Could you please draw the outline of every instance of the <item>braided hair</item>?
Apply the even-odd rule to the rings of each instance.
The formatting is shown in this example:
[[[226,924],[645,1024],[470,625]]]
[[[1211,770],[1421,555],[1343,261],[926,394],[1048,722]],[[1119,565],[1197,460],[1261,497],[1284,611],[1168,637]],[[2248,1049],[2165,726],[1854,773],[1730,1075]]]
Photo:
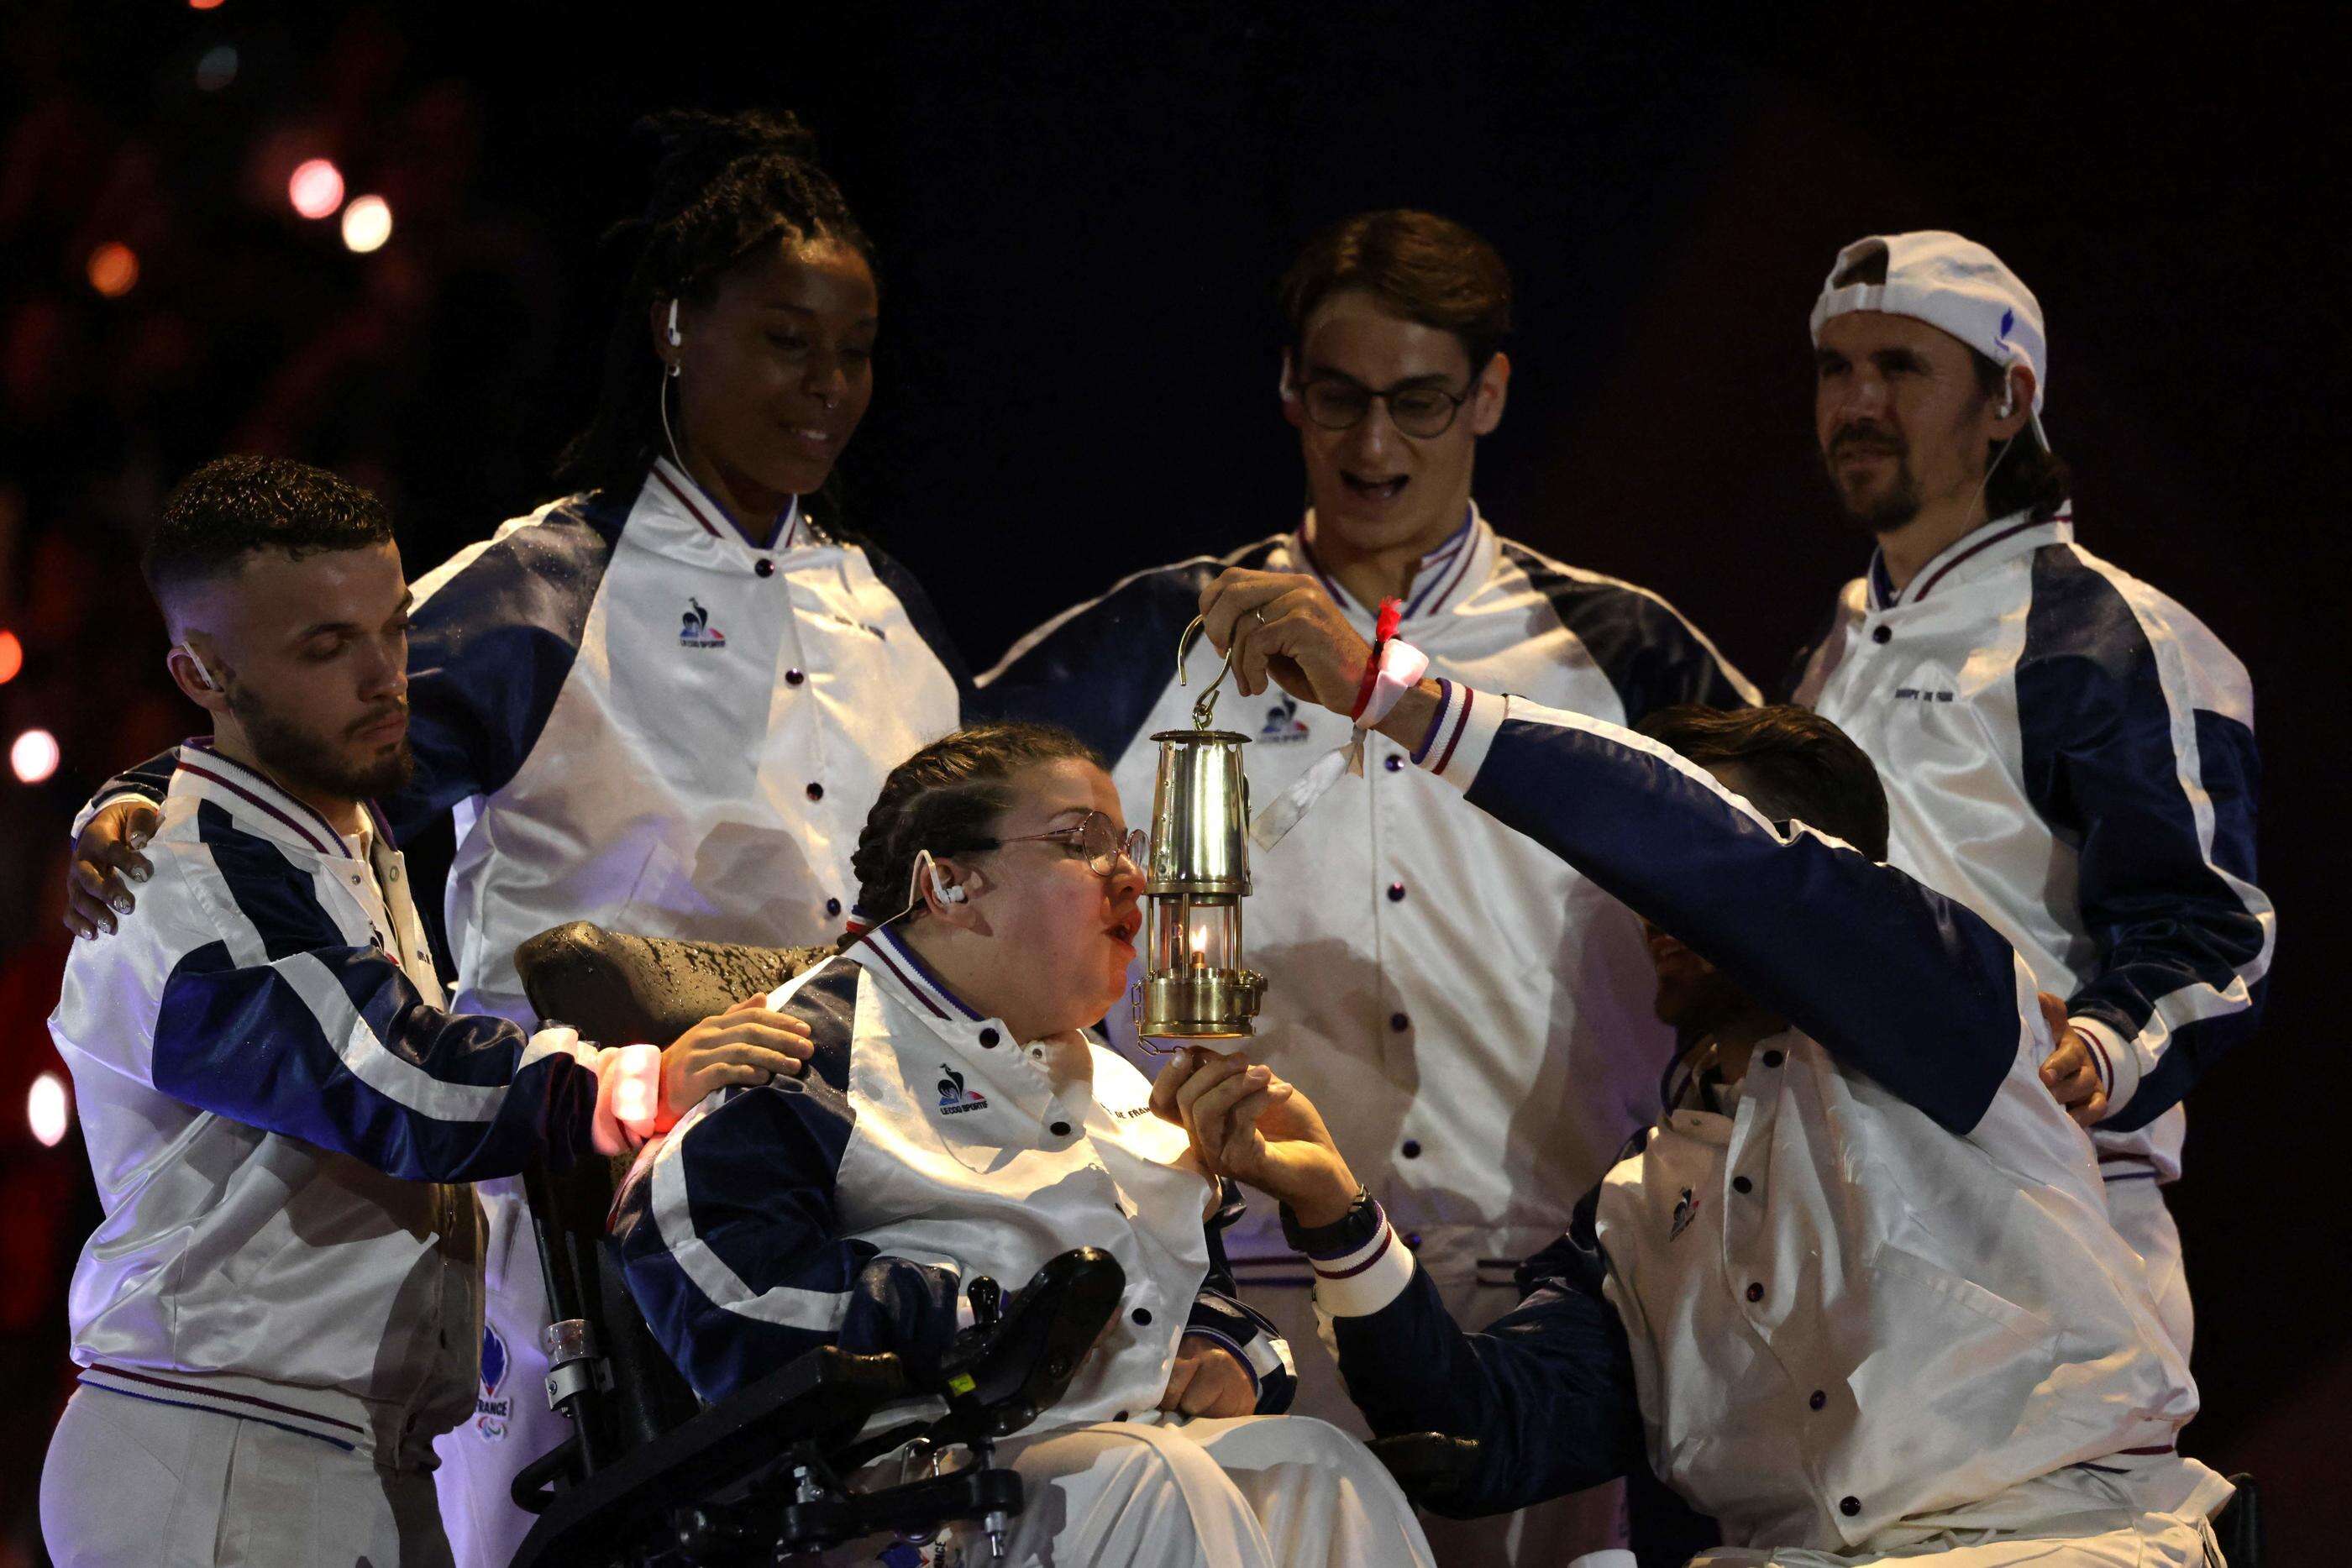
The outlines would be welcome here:
[[[1055,727],[1027,722],[1001,722],[968,726],[926,746],[890,771],[866,820],[851,862],[859,884],[855,915],[864,928],[897,916],[908,905],[916,857],[923,850],[941,858],[975,850],[994,839],[1001,816],[1015,802],[1009,786],[1013,776],[1038,764],[1073,758],[1105,768],[1101,756],[1075,735]],[[908,918],[921,917],[920,900]]]
[[[821,239],[845,244],[874,267],[873,246],[833,180],[815,161],[815,138],[790,111],[719,114],[681,109],[649,117],[635,129],[659,147],[652,196],[641,216],[615,225],[605,241],[630,253],[630,272],[608,341],[598,405],[589,426],[566,447],[557,465],[562,481],[593,490],[635,488],[663,445],[659,416],[663,368],[646,342],[646,324],[651,305],[665,298],[707,301],[719,279],[755,252],[780,240],[794,244]]]

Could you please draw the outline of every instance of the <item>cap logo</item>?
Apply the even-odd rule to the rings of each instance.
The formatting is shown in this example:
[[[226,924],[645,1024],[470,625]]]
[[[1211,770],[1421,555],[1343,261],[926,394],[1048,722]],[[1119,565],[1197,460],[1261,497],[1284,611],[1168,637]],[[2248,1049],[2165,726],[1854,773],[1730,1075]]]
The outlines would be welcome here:
[[[2015,317],[2013,309],[2005,309],[1996,340],[2006,346],[2009,335],[2014,326]]]

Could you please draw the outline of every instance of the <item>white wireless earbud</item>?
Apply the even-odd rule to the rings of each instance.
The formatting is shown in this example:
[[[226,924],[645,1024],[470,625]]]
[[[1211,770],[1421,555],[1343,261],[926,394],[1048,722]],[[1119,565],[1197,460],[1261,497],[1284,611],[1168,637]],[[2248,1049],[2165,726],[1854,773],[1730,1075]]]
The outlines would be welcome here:
[[[672,347],[682,346],[682,336],[679,326],[679,300],[672,298],[667,314],[667,340]]]
[[[184,643],[177,645],[178,651],[186,656],[194,668],[200,684],[205,689],[215,692],[223,691],[221,684],[215,678],[193,647]]]
[[[1294,402],[1298,400],[1299,394],[1293,381],[1289,357],[1286,353],[1282,357],[1278,372],[1278,395],[1284,402]]]
[[[918,852],[913,869],[917,880],[928,876],[930,892],[943,904],[961,904],[968,901],[968,892],[963,886],[949,884],[929,850]],[[919,899],[910,899],[910,907]]]

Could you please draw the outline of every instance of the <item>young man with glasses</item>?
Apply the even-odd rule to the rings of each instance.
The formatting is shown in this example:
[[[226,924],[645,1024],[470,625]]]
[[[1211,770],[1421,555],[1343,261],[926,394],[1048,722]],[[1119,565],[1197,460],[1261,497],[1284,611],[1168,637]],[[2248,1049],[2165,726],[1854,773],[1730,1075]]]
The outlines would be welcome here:
[[[1482,1323],[1515,1305],[1517,1262],[1555,1239],[1622,1140],[1650,1115],[1673,1042],[1650,1014],[1647,956],[1633,917],[1573,871],[1433,785],[1396,744],[1371,735],[1360,775],[1344,778],[1255,864],[1252,961],[1270,980],[1258,1030],[1272,1061],[1322,1104],[1342,1143],[1367,1151],[1359,1168],[1459,1318]],[[1349,218],[1310,241],[1284,281],[1283,413],[1298,431],[1311,507],[1295,531],[1137,574],[1031,633],[981,684],[981,709],[1067,725],[1107,756],[1131,821],[1148,814],[1160,729],[1182,727],[1218,660],[1200,646],[1180,686],[1150,650],[1173,646],[1207,582],[1228,566],[1311,576],[1367,633],[1383,600],[1399,601],[1402,632],[1442,673],[1528,694],[1546,704],[1624,724],[1674,704],[1748,705],[1757,693],[1690,624],[1654,593],[1552,560],[1496,533],[1470,496],[1477,442],[1501,423],[1509,377],[1510,276],[1493,246],[1462,225],[1422,212],[1380,211]],[[1255,739],[1245,763],[1257,800],[1271,801],[1352,732],[1349,719],[1270,692],[1255,706],[1219,716]],[[1307,1275],[1265,1217],[1252,1217],[1227,1241],[1248,1297],[1299,1347],[1318,1339]],[[1299,1409],[1362,1429],[1326,1354],[1301,1350]],[[1497,1530],[1453,1550],[1491,1556],[1508,1535],[1557,1554],[1565,1526]]]

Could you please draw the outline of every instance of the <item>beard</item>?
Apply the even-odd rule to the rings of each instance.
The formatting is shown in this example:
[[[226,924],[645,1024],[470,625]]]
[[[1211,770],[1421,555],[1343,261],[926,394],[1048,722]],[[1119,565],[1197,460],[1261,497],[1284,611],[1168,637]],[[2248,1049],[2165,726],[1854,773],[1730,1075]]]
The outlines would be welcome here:
[[[348,737],[387,716],[379,708],[347,728],[341,737],[331,737],[269,706],[231,675],[226,693],[228,704],[255,754],[281,786],[302,791],[362,801],[394,793],[410,782],[415,762],[405,730],[395,743],[368,755],[361,753]]]
[[[1907,447],[1896,439],[1866,430],[1846,429],[1834,435],[1823,457],[1832,486],[1848,516],[1877,536],[1906,527],[1918,515],[1922,503],[1918,483],[1907,462]],[[1839,478],[1837,468],[1838,458],[1854,449],[1884,454],[1895,459],[1894,476],[1874,495],[1860,496]]]

